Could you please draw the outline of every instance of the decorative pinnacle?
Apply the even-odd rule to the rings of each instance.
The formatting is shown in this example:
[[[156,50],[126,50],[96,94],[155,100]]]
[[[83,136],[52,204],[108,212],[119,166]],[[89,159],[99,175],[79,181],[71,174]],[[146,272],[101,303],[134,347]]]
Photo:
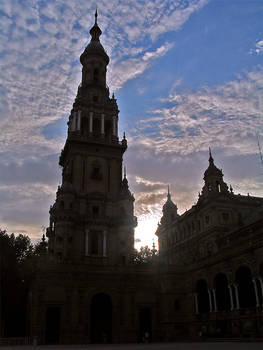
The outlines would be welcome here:
[[[212,163],[214,163],[212,162],[214,161],[211,153],[211,149],[209,146],[209,162]]]
[[[124,177],[126,180],[126,166],[124,166]]]
[[[168,187],[168,192],[167,197],[169,201],[171,198],[169,184]]]
[[[97,8],[96,6],[95,17],[95,24],[97,24],[97,19],[98,15]]]
[[[126,136],[124,131],[123,135],[123,139],[126,139]]]

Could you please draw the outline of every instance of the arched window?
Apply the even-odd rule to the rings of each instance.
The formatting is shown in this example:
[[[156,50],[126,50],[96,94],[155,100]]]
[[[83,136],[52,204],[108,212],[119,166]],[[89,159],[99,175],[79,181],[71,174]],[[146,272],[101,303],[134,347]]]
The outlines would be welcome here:
[[[96,81],[98,80],[99,72],[99,71],[96,67],[93,72],[93,76],[95,82]]]
[[[239,303],[240,307],[243,308],[253,307],[256,306],[256,302],[255,293],[254,287],[252,279],[252,275],[250,269],[246,266],[240,266],[236,272],[236,281],[238,285]]]
[[[221,192],[221,189],[220,184],[217,180],[216,185],[216,190],[219,192]]]
[[[215,276],[214,283],[214,285],[216,293],[216,296],[217,310],[220,311],[230,310],[230,297],[228,285],[228,281],[226,275],[222,273],[220,273]]]
[[[96,180],[102,180],[101,166],[99,162],[98,161],[94,161],[92,164],[91,179]]]
[[[209,304],[208,286],[206,281],[203,279],[202,279],[198,281],[196,285],[197,294],[198,308],[199,313],[208,313],[210,309]]]

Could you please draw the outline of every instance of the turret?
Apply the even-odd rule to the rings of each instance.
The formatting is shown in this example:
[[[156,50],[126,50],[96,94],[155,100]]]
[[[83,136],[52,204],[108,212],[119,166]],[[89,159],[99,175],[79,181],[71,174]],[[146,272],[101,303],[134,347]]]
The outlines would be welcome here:
[[[161,220],[161,223],[164,224],[172,222],[177,217],[179,216],[177,212],[177,206],[175,205],[171,199],[171,193],[170,195],[169,185],[168,188],[167,199],[163,207],[162,212],[163,210],[163,216]]]
[[[209,165],[204,174],[204,180],[205,184],[203,187],[201,196],[205,196],[216,195],[220,193],[229,193],[227,184],[223,181],[223,175],[222,170],[218,169],[214,164],[214,160],[211,153],[211,149],[209,147]]]

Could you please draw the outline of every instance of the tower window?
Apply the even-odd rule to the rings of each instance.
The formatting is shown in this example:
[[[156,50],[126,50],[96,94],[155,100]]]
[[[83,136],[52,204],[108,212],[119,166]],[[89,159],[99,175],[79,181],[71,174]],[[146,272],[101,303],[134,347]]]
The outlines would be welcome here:
[[[99,73],[99,71],[96,67],[94,70],[94,76],[93,74],[94,80],[95,81],[99,80],[98,79]]]
[[[97,232],[92,232],[91,239],[91,254],[98,255],[99,247],[98,237]]]
[[[92,167],[91,178],[94,180],[102,180],[101,168],[99,163],[98,162],[94,162]]]
[[[95,95],[93,97],[93,102],[98,102],[98,97],[99,96]]]
[[[93,218],[97,218],[99,215],[99,207],[97,206],[93,206],[92,208],[92,212]]]
[[[225,222],[227,222],[229,219],[229,213],[225,213],[227,212],[223,213],[222,212],[222,217]]]
[[[102,235],[101,231],[91,231],[89,235],[89,254],[92,255],[102,255]]]
[[[174,302],[174,307],[175,311],[180,311],[180,302],[177,298]]]

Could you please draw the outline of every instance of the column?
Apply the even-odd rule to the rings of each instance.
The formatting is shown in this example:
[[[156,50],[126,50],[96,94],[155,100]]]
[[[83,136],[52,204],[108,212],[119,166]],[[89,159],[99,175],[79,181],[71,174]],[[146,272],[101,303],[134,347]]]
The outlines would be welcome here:
[[[238,311],[240,309],[239,302],[238,289],[238,285],[237,284],[233,284],[235,290],[236,302],[237,303],[236,308]]]
[[[214,306],[214,312],[217,312],[217,307],[216,294],[216,290],[214,289],[212,290],[213,294]]]
[[[105,133],[104,128],[104,114],[101,114],[101,134],[104,134]]]
[[[107,255],[107,231],[103,231],[103,256],[106,257]]]
[[[228,285],[230,296],[231,307],[231,311],[235,310],[234,309],[233,298],[232,290],[232,286],[230,285]]]
[[[113,136],[116,136],[116,116],[113,116]]]
[[[194,294],[195,304],[195,313],[198,314],[199,314],[198,305],[198,297],[197,293]]]
[[[89,249],[88,251],[89,247],[89,243],[88,245],[89,241],[89,231],[87,228],[85,231],[85,256],[88,256],[89,254]]]
[[[255,293],[256,299],[256,307],[259,307],[259,300],[257,287],[256,280],[255,279],[251,280],[253,281]]]
[[[81,122],[81,112],[79,109],[78,113],[77,126],[77,130],[80,130]]]
[[[73,116],[72,127],[72,131],[75,131],[76,129],[76,112],[73,112]]]
[[[210,312],[212,312],[212,301],[211,296],[209,288],[207,291],[209,296],[209,302]]]
[[[93,129],[93,112],[90,112],[89,115],[90,119],[89,120],[89,132],[92,133]]]
[[[262,307],[263,305],[263,282],[261,277],[258,278],[260,283],[261,289],[262,303]]]

